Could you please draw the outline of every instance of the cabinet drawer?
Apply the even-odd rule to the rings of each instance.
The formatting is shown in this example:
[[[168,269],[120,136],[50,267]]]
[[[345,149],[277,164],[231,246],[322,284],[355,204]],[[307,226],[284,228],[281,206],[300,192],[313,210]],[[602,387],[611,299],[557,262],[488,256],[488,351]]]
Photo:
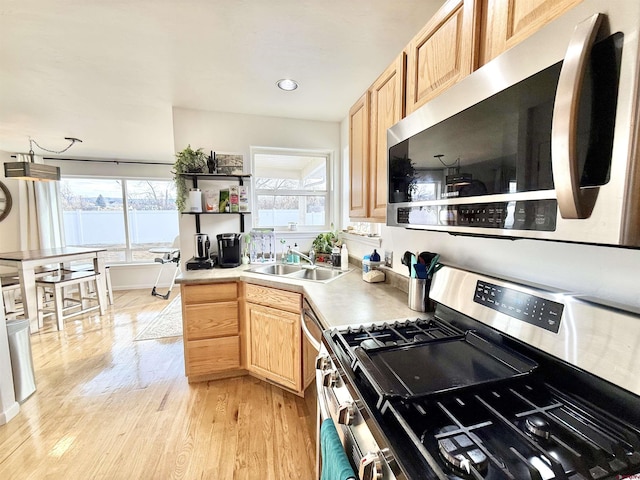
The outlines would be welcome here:
[[[238,301],[229,301],[223,302],[205,304],[185,305],[185,316],[184,327],[185,335],[187,340],[193,340],[226,336],[238,335]]]
[[[246,284],[245,295],[245,300],[249,302],[272,307],[282,310],[298,313],[301,311],[301,294],[277,289],[250,284]]]
[[[182,292],[183,303],[188,304],[192,304],[223,301],[230,300],[237,300],[238,296],[238,288],[236,282],[232,282],[228,283],[205,284],[197,285],[183,285]]]
[[[202,375],[210,373],[215,373],[240,368],[240,343],[239,336],[221,338],[189,341],[186,342],[187,356],[186,375],[189,376]]]

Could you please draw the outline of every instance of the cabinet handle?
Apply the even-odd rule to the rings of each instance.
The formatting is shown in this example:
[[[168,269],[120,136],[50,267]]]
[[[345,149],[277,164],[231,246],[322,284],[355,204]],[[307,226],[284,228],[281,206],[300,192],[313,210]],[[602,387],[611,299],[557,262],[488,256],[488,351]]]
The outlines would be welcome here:
[[[566,219],[575,219],[588,218],[593,208],[599,189],[595,187],[581,189],[577,153],[577,129],[579,102],[590,52],[602,20],[602,15],[597,13],[577,25],[571,37],[560,73],[554,106],[551,137],[552,157],[552,169],[559,210],[562,217]]]

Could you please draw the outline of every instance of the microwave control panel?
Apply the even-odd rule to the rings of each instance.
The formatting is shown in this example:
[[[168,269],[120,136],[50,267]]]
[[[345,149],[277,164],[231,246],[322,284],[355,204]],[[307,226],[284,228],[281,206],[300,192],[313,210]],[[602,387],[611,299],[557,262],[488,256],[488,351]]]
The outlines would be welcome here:
[[[474,297],[475,302],[514,318],[558,334],[564,306],[563,304],[512,289],[478,280]]]
[[[400,207],[397,211],[397,222],[402,225],[449,226],[476,227],[515,230],[555,231],[557,215],[557,202],[554,198],[544,200],[535,200],[454,205],[444,206],[418,206]]]

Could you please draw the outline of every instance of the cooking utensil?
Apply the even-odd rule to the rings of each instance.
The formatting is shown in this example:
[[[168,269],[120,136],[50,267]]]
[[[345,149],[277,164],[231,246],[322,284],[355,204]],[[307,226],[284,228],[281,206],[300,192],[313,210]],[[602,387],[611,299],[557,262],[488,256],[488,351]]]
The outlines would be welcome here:
[[[415,277],[419,279],[427,279],[428,274],[427,269],[427,265],[419,263],[415,263],[413,267],[415,273]]]
[[[429,265],[432,259],[436,254],[430,252],[424,251],[418,255],[419,262],[424,264]]]
[[[431,259],[431,261],[427,269],[426,274],[431,279],[431,275],[435,272],[433,271],[436,265],[439,260],[440,256],[441,255],[437,254]]]
[[[401,260],[402,264],[407,266],[409,270],[409,275],[411,276],[412,271],[412,267],[411,258],[413,254],[409,251],[405,251]]]
[[[411,266],[415,266],[417,262],[417,258],[415,254],[411,254],[410,263],[410,277],[415,278],[416,278],[415,270],[411,268]]]
[[[450,391],[459,390],[482,383],[496,382],[508,378],[528,375],[539,367],[536,362],[506,347],[494,345],[474,332],[467,332],[463,337],[438,339],[422,344],[367,351],[357,346],[354,350],[355,355],[374,377],[382,395],[389,398],[398,396],[409,399]],[[429,370],[429,375],[417,375],[408,365],[439,365]]]

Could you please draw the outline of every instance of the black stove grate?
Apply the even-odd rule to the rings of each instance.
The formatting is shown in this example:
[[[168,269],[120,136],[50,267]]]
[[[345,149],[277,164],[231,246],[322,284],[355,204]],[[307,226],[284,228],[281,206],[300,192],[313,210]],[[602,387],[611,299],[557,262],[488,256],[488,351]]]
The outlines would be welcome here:
[[[442,395],[409,402],[387,402],[382,408],[383,414],[400,415],[402,423],[412,430],[409,435],[422,455],[426,454],[438,464],[447,478],[518,479],[546,480],[551,479],[580,480],[614,479],[622,476],[640,473],[640,433],[637,429],[565,395],[534,377],[528,377],[497,386],[473,388],[450,395]]]
[[[362,326],[341,331],[339,335],[343,338],[344,342],[350,347],[360,346],[367,349],[398,346],[426,342],[446,338],[450,338],[463,335],[462,331],[437,319],[420,319],[400,321],[375,325]]]

